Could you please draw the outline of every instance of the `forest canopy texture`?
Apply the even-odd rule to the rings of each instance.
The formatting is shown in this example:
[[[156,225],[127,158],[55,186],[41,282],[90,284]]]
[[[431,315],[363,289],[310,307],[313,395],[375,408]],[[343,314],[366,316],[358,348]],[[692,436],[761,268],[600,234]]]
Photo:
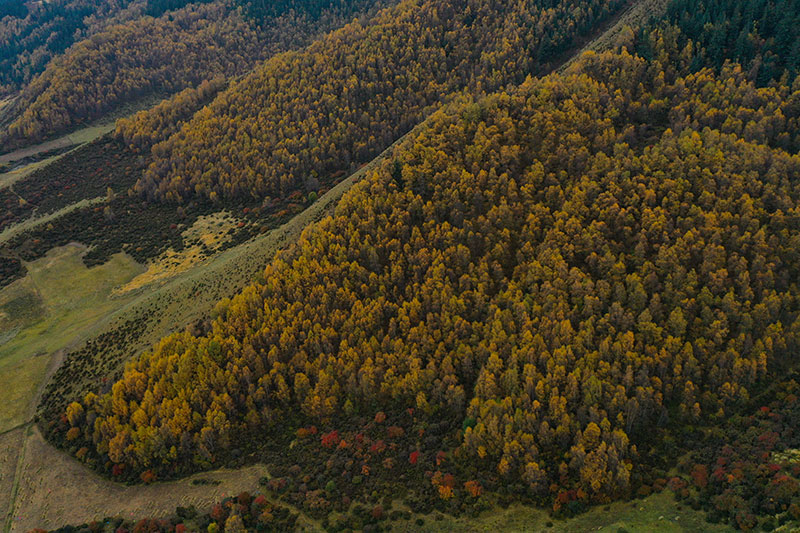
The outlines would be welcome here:
[[[722,420],[760,384],[775,377],[788,364],[798,338],[800,247],[799,189],[800,91],[786,86],[758,88],[738,66],[690,72],[691,56],[671,67],[624,52],[587,55],[564,74],[525,81],[520,87],[477,100],[464,97],[436,114],[385,163],[344,196],[334,215],[309,228],[298,243],[267,267],[262,280],[221,305],[207,334],[176,333],[130,364],[107,394],[89,394],[50,425],[51,435],[99,469],[171,475],[216,464],[247,435],[252,444],[311,423],[335,431],[346,413],[396,412],[411,407],[424,421],[452,420],[448,440],[420,446],[422,457],[453,441],[448,449],[466,475],[479,477],[488,486],[519,484],[530,497],[547,499],[569,488],[590,502],[628,494],[638,468],[650,459],[652,437],[687,423]]]
[[[156,94],[171,94],[218,77],[231,78],[249,72],[257,62],[283,51],[307,45],[312,38],[351,21],[353,17],[381,4],[378,0],[319,0],[315,2],[276,2],[266,11],[256,10],[245,0],[220,0],[187,4],[185,0],[167,2],[149,2],[143,13],[127,11],[129,18],[114,24],[106,23],[102,29],[75,44],[48,63],[46,68],[26,85],[12,105],[17,112],[0,138],[6,149],[42,140],[103,116],[123,105]]]
[[[522,82],[528,74],[534,74],[573,46],[576,40],[620,8],[623,0],[497,2],[480,0],[455,3],[450,0],[401,1],[365,21],[356,21],[318,40],[305,49],[275,56],[242,80],[236,82],[153,151],[154,160],[136,190],[147,197],[179,203],[197,196],[213,199],[280,197],[298,190],[314,191],[320,181],[345,173],[375,157],[447,99],[461,91],[479,93]]]

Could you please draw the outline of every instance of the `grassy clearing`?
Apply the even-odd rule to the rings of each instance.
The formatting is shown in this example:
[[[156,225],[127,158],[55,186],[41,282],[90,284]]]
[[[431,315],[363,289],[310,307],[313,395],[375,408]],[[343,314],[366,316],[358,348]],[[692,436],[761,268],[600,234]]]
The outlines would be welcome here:
[[[422,517],[414,517],[410,520],[396,523],[391,531],[406,532],[426,531],[432,533],[457,531],[465,533],[492,532],[537,532],[574,533],[594,531],[621,532],[686,532],[707,533],[735,531],[728,526],[706,523],[704,513],[680,506],[668,490],[645,498],[628,502],[617,502],[604,507],[598,506],[574,518],[563,520],[552,519],[544,510],[515,504],[505,509],[492,510],[477,517],[465,517],[455,518],[437,513]],[[423,524],[416,522],[417,518],[422,518]]]
[[[33,216],[19,223],[6,227],[0,234],[0,244],[6,243],[14,237],[21,233],[35,228],[43,224],[50,222],[75,210],[106,202],[106,197],[99,197],[97,198],[82,200],[57,211],[41,216]]]
[[[57,154],[31,163],[7,172],[0,173],[0,189],[10,186],[22,179],[36,170],[45,167],[63,155],[64,154]]]
[[[82,262],[83,247],[72,245],[52,250],[46,257],[28,264],[28,275],[0,291],[0,331],[5,333],[0,335],[0,374],[5,378],[6,386],[0,389],[0,402],[4,407],[0,414],[0,432],[27,421],[31,404],[49,363],[51,354],[65,349],[86,338],[98,320],[124,301],[109,298],[113,288],[128,281],[143,269],[127,256],[120,254],[104,265],[88,269]]]
[[[206,216],[199,217],[192,226],[183,232],[184,241],[186,245],[182,250],[176,251],[170,248],[153,261],[147,265],[147,270],[124,285],[115,290],[115,294],[124,294],[155,282],[163,282],[204,262],[208,256],[218,251],[221,246],[229,241],[231,237],[231,231],[236,227],[238,220],[225,211]]]
[[[17,161],[26,157],[34,156],[40,153],[67,147],[77,144],[82,144],[95,139],[113,130],[115,126],[114,121],[94,125],[81,129],[69,134],[35,145],[23,148],[0,155],[0,164]]]
[[[55,450],[43,440],[38,430],[34,430],[28,440],[26,448],[26,462],[20,476],[20,487],[11,522],[11,531],[28,531],[34,528],[54,529],[64,524],[79,524],[109,516],[132,518],[170,516],[177,506],[194,506],[198,509],[206,511],[216,502],[227,496],[256,488],[261,477],[269,475],[264,465],[254,465],[236,470],[221,470],[201,474],[173,482],[156,483],[148,486],[127,486],[106,480],[90,472],[81,464],[62,452]],[[199,478],[211,480],[220,484],[193,484],[192,481]]]
[[[164,94],[154,94],[142,98],[136,101],[125,104],[101,117],[86,126],[64,135],[35,145],[29,146],[5,153],[0,154],[0,164],[11,162],[52,150],[86,143],[96,139],[115,129],[117,119],[131,115],[139,111],[152,107],[168,96]],[[0,105],[0,115],[1,117],[4,105]]]

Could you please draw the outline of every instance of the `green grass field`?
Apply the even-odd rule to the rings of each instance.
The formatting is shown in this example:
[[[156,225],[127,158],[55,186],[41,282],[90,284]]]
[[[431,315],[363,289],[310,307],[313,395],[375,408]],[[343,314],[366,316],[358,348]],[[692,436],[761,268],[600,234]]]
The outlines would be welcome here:
[[[144,270],[128,256],[120,254],[104,265],[88,269],[82,262],[83,247],[72,245],[52,250],[46,257],[28,264],[28,275],[0,291],[0,373],[5,379],[6,386],[0,389],[0,401],[5,406],[0,413],[0,432],[25,422],[31,411],[31,403],[55,353],[66,349],[87,338],[99,319],[124,303],[125,299],[113,299],[109,297],[113,288],[128,281]]]
[[[515,504],[507,508],[489,511],[477,517],[466,517],[455,518],[437,513],[423,517],[424,523],[420,526],[415,519],[394,524],[392,531],[404,532],[423,531],[435,533],[458,532],[467,533],[490,532],[535,532],[576,533],[594,531],[604,531],[613,533],[672,532],[710,533],[734,531],[730,526],[705,522],[705,513],[682,506],[675,500],[671,492],[665,490],[646,498],[627,502],[616,502],[607,506],[595,506],[585,513],[573,518],[561,520],[551,518],[545,510]]]

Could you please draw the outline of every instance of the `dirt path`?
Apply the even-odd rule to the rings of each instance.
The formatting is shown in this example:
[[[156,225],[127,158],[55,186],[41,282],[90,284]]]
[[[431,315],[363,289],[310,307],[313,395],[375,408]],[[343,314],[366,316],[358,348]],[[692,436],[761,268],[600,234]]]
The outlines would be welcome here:
[[[67,524],[77,524],[111,515],[131,517],[166,516],[178,506],[194,504],[201,510],[224,495],[238,490],[253,489],[261,475],[267,475],[264,465],[255,465],[235,470],[219,470],[196,475],[179,481],[143,486],[125,486],[101,478],[70,456],[54,448],[45,441],[36,427],[29,423],[24,429],[26,434],[20,451],[5,531],[24,531],[37,527],[55,528]],[[328,191],[315,203],[283,226],[227,251],[212,260],[224,265],[215,267],[217,276],[227,267],[239,269],[235,263],[245,257],[257,262],[267,261],[279,250],[296,240],[305,228],[330,213],[344,193],[393,152],[396,147],[415,134],[424,125],[424,121],[397,140],[376,158]],[[638,0],[572,56],[555,69],[562,72],[584,52],[590,50],[599,51],[611,48],[616,43],[621,31],[627,26],[632,26],[662,12],[668,0]],[[222,483],[213,489],[202,486],[192,485],[191,481],[200,478],[219,479]],[[35,410],[41,390],[61,363],[54,357],[33,406]]]

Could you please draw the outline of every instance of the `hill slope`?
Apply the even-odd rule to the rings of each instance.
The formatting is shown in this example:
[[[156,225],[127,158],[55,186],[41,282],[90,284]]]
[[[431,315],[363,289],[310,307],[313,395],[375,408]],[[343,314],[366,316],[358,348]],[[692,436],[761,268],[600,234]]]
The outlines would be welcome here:
[[[602,501],[639,483],[653,457],[652,439],[675,424],[720,417],[783,363],[795,345],[797,302],[794,208],[797,192],[789,177],[800,172],[799,157],[768,146],[771,138],[751,126],[736,134],[718,126],[737,116],[766,117],[769,109],[782,109],[787,135],[797,135],[794,96],[755,87],[736,71],[717,79],[709,70],[668,81],[656,75],[662,67],[624,53],[589,56],[565,75],[529,82],[516,92],[456,106],[434,116],[427,128],[397,151],[394,158],[344,197],[335,215],[306,232],[298,245],[268,266],[263,281],[218,307],[218,317],[207,335],[175,334],[132,363],[109,393],[71,405],[53,436],[102,469],[117,465],[169,475],[218,462],[234,449],[250,448],[242,436],[267,434],[278,442],[286,432],[309,422],[345,434],[352,420],[384,410],[407,432],[428,429],[428,439],[400,439],[395,454],[412,453],[412,463],[439,464],[436,451],[444,449],[448,470],[464,482],[476,476],[484,486],[547,498],[564,490],[564,497]],[[416,408],[407,421],[401,413],[409,404]],[[447,495],[440,478],[432,486]],[[357,453],[343,449],[331,459]]]
[[[13,105],[18,112],[0,139],[4,146],[13,147],[36,142],[101,116],[126,102],[157,92],[172,93],[218,76],[231,77],[247,73],[258,61],[283,51],[304,46],[314,37],[342,25],[379,2],[373,0],[323,1],[308,3],[286,2],[275,4],[271,12],[254,21],[238,4],[250,4],[232,0],[193,4],[157,17],[142,16],[118,25],[113,25],[77,43],[48,64],[44,72],[26,85]]]
[[[212,198],[283,196],[299,189],[314,190],[319,182],[333,179],[369,161],[455,92],[493,90],[507,84],[521,82],[623,5],[621,0],[591,0],[578,3],[562,1],[500,2],[477,0],[456,5],[448,0],[406,1],[384,10],[365,23],[355,22],[315,42],[305,50],[279,55],[217,97],[154,153],[155,159],[137,189],[150,197],[176,201],[199,195]]]

